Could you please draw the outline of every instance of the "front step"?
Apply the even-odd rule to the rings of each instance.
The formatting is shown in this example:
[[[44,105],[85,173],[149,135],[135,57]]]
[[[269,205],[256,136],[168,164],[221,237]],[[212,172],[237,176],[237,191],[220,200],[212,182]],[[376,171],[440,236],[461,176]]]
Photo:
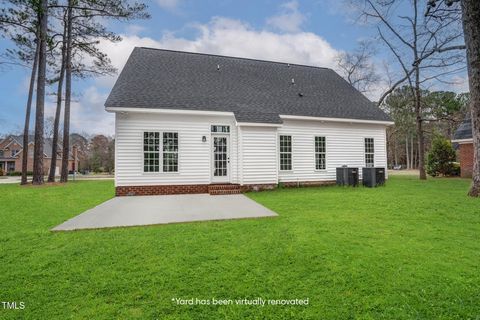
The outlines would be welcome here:
[[[226,195],[237,194],[241,194],[241,190],[240,185],[236,184],[215,184],[209,186],[208,189],[210,195]]]

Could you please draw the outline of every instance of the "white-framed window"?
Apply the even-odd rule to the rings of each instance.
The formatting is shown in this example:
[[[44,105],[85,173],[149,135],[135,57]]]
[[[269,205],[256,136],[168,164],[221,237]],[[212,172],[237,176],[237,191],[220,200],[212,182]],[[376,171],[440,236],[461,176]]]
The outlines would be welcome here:
[[[230,126],[226,125],[211,125],[211,132],[214,133],[229,133],[230,131]]]
[[[292,137],[288,135],[280,135],[279,140],[279,152],[280,170],[285,171],[292,170]]]
[[[143,172],[160,172],[160,168],[162,168],[162,172],[178,172],[178,152],[179,148],[178,137],[178,132],[144,132],[143,138],[144,150],[143,148],[144,158],[144,163]],[[160,144],[162,148],[160,153]],[[163,166],[159,166],[161,162]]]
[[[374,138],[366,138],[364,139],[365,145],[365,163],[366,167],[374,167]]]
[[[178,132],[163,132],[163,172],[178,172]]]
[[[144,167],[143,172],[159,172],[159,162],[160,164],[159,156],[160,136],[160,132],[144,132],[143,138],[143,142],[144,148],[143,147],[144,159]]]
[[[326,168],[326,138],[323,136],[315,136],[315,166],[316,170],[325,170]]]

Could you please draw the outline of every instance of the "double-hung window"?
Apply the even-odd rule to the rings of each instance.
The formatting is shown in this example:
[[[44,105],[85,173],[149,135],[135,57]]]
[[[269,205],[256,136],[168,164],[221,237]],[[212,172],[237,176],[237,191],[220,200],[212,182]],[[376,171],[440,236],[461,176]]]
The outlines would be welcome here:
[[[315,139],[315,166],[316,170],[325,170],[326,168],[326,138],[322,136],[316,136]]]
[[[163,172],[178,172],[178,132],[164,132],[163,135]]]
[[[143,141],[144,162],[143,167],[143,172],[160,172],[160,167],[162,168],[162,172],[178,172],[178,132],[144,132]],[[162,148],[160,152],[160,144]],[[163,166],[159,166],[161,162]]]
[[[292,136],[282,135],[279,138],[279,152],[280,166],[280,170],[285,171],[292,170]]]
[[[366,138],[364,139],[365,145],[365,163],[366,167],[374,167],[374,139],[372,138]]]
[[[159,172],[159,154],[160,136],[160,132],[144,132],[144,172]]]

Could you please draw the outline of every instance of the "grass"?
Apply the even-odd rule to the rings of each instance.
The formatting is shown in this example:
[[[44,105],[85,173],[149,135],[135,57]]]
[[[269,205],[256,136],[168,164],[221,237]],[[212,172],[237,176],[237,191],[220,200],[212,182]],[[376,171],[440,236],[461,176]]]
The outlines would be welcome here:
[[[0,303],[0,318],[5,319],[156,319],[240,319],[244,318],[261,319],[344,319],[349,318],[372,319],[455,319],[480,318],[480,200],[465,197],[470,182],[460,179],[430,179],[425,182],[406,176],[391,177],[386,187],[374,189],[333,187],[288,189],[248,194],[251,198],[278,212],[280,216],[276,218],[193,223],[158,226],[52,233],[50,228],[113,196],[113,186],[111,181],[81,181],[62,186],[36,187],[0,185],[0,301],[24,301],[25,310],[4,310]],[[171,298],[188,298],[210,299],[215,298],[241,298],[288,299],[309,298],[309,306],[176,305]]]

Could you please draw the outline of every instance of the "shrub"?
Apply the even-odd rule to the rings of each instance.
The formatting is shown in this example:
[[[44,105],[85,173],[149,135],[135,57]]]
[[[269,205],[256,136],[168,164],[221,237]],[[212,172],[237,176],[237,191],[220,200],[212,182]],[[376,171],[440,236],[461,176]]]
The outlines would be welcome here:
[[[10,176],[21,176],[22,174],[23,173],[16,171],[12,171],[14,172],[8,172],[7,175]]]
[[[432,147],[430,151],[427,155],[427,161],[426,165],[427,173],[433,177],[441,175],[444,176],[448,176],[455,175],[456,169],[455,161],[456,159],[456,155],[455,151],[452,146],[450,141],[440,136],[434,138],[432,143]]]
[[[0,168],[0,176],[3,176],[4,174],[4,172],[2,168]]]
[[[448,173],[449,176],[460,176],[461,170],[461,168],[460,163],[456,162],[454,162],[452,163],[451,172]]]

